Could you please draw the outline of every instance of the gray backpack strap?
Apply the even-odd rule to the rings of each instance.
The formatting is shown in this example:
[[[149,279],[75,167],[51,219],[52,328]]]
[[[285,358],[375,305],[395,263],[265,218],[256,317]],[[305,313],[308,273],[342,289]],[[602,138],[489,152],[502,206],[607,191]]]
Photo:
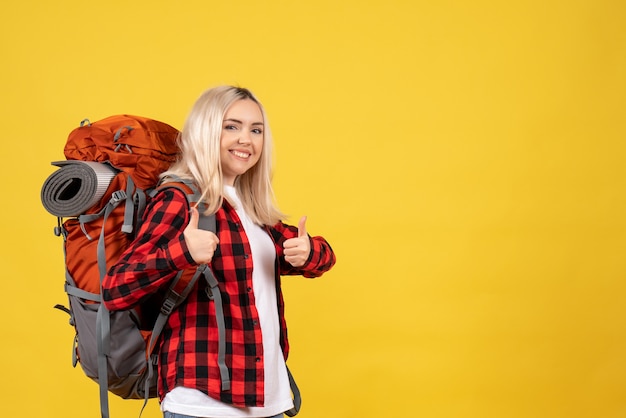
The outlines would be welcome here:
[[[64,287],[65,292],[69,296],[74,296],[83,299],[92,301],[97,303],[101,303],[101,295],[89,292],[86,291],[77,287],[75,282],[68,269],[65,265],[65,273],[66,281]],[[78,333],[76,333],[72,345],[72,366],[76,367],[78,363]],[[74,314],[70,308],[57,304],[53,307],[67,313],[70,317],[69,323],[73,326],[76,326]],[[61,225],[61,218],[58,218],[59,226],[55,230],[55,234],[62,235],[64,240],[66,240],[67,236],[64,232],[64,230]],[[63,245],[64,260],[67,256],[66,247]],[[71,300],[68,300],[68,306],[71,306]]]
[[[149,342],[148,347],[148,352],[152,353],[156,345],[156,343],[164,327],[171,312],[184,301],[195,284],[200,275],[201,274],[197,271],[183,290],[179,294],[174,289],[175,284],[179,281],[183,274],[183,271],[179,271],[170,286],[162,304],[159,314],[155,322]]]
[[[128,211],[129,204],[132,203],[127,200],[128,195],[125,190],[119,190],[112,193],[111,198],[109,201],[99,212],[91,214],[82,214],[77,217],[81,227],[81,229],[85,235],[90,241],[94,239],[87,233],[85,229],[84,224],[91,222],[101,217],[105,216],[105,222],[107,217],[117,205],[121,202],[126,200],[127,201],[127,205],[125,210]],[[133,209],[131,204],[130,210]],[[132,181],[129,177],[129,181],[133,182]]]
[[[216,319],[218,328],[218,365],[220,372],[222,387],[224,391],[230,390],[230,381],[229,372],[225,362],[226,340],[225,323],[221,293],[218,286],[218,282],[209,266],[204,264],[198,268],[203,270],[203,274],[209,286],[206,289],[206,293],[210,300],[213,300],[215,304]]]
[[[125,211],[124,222],[121,231],[127,233],[132,233],[134,228],[134,201],[133,203],[134,189],[135,189],[133,180],[132,180],[131,176],[127,176],[126,196],[129,200],[125,207]]]
[[[75,296],[79,298],[88,300],[93,301],[99,303],[101,302],[101,295],[85,291],[77,287],[70,285],[67,282],[65,285],[65,292],[69,295]]]
[[[225,361],[226,351],[226,331],[223,306],[222,298],[218,286],[218,282],[209,266],[204,263],[198,267],[196,274],[200,273],[203,275],[208,285],[206,292],[207,296],[215,303],[216,318],[218,329],[218,365],[220,372],[222,390],[226,391],[231,389],[231,385],[229,371]],[[200,196],[200,192],[191,181],[172,176],[173,183],[170,187],[176,188],[184,192],[187,197],[189,203],[198,203]],[[209,231],[216,232],[216,221],[214,215],[208,216],[203,215],[200,209],[199,228]],[[177,182],[183,183],[194,192],[190,195],[180,187],[175,186]],[[163,184],[167,187],[168,183]]]
[[[297,385],[293,376],[288,367],[287,366],[287,371],[290,385],[293,396],[293,400],[294,406],[293,408],[285,412],[286,416],[292,417],[296,416],[300,410],[302,401],[299,389]]]
[[[136,218],[134,222],[135,225],[134,230],[135,232],[138,231],[140,223],[142,222],[142,218],[147,204],[147,199],[148,193],[141,189],[137,188],[133,195],[133,201],[136,207]]]
[[[100,398],[101,414],[102,418],[109,418],[108,385],[108,362],[107,358],[110,352],[110,313],[103,304],[100,304],[97,314],[96,324],[98,376],[98,380],[100,392]],[[132,231],[132,216],[133,204],[131,195],[121,190],[114,193],[104,209],[103,225],[105,225],[110,214],[122,201],[126,200],[125,214],[127,214],[130,206],[131,215],[130,228]],[[97,258],[101,284],[107,272],[106,265],[105,232],[105,228],[103,227],[100,234],[97,249]],[[128,185],[132,188],[134,188],[132,180],[129,175],[128,180]],[[127,216],[125,216],[125,225],[122,230],[126,227]]]
[[[208,216],[207,216],[200,214],[198,225],[199,228],[205,230],[210,231],[215,233],[216,231],[216,220],[214,215]]]
[[[85,291],[75,286],[75,282],[66,269],[66,284],[65,289],[68,295],[75,296],[79,298],[94,301],[100,304],[97,311],[96,324],[97,357],[98,371],[98,380],[100,395],[101,418],[109,418],[108,385],[108,362],[107,357],[110,352],[111,322],[110,313],[102,303],[100,295]],[[99,213],[78,216],[78,220],[83,231],[88,239],[94,239],[85,232],[84,224],[102,217],[104,226],[109,216],[122,201],[126,201],[124,226],[121,231],[132,232],[134,219],[134,203],[132,197],[135,189],[133,180],[129,176],[127,182],[127,189],[114,192],[109,201]],[[105,229],[101,228],[97,249],[97,260],[101,284],[107,272],[106,265]],[[75,349],[73,355],[73,365],[77,362]],[[63,230],[59,224],[58,230],[61,234]],[[77,343],[75,336],[74,346]]]
[[[179,294],[174,290],[175,286],[183,275],[183,271],[179,271],[169,288],[161,307],[159,314],[154,324],[148,346],[147,368],[148,372],[148,377],[145,382],[144,393],[144,403],[141,409],[142,413],[149,399],[150,387],[150,383],[152,380],[154,372],[152,365],[150,364],[153,360],[153,352],[160,335],[163,330],[168,319],[172,311],[182,303],[186,298],[195,285],[201,274],[199,267],[189,282]],[[154,361],[159,361],[155,357]]]
[[[150,339],[148,345],[148,352],[150,354],[147,360],[148,362],[152,361],[154,349],[172,311],[182,303],[187,297],[196,284],[198,280],[203,273],[206,265],[201,265],[196,270],[193,276],[183,289],[178,294],[175,290],[176,285],[183,275],[183,271],[180,271],[173,280],[162,303],[160,311],[153,327]],[[215,215],[206,216],[200,214],[199,224],[199,228],[214,232],[216,232],[216,224]],[[146,379],[144,392],[145,396],[142,411],[147,404],[150,385],[154,372],[151,364],[147,364],[148,372],[148,378]]]
[[[109,418],[108,387],[108,367],[107,356],[110,350],[110,313],[103,304],[100,304],[97,314],[96,327],[97,344],[98,366],[98,380],[100,392],[100,400],[101,414],[102,418]]]
[[[71,296],[75,296],[79,298],[99,303],[101,302],[101,295],[96,293],[88,292],[84,290],[77,287],[75,281],[69,272],[66,265],[65,270],[65,275],[66,281],[64,287],[66,293]],[[67,257],[65,245],[63,247],[64,259]],[[67,312],[72,316],[71,311],[67,308]],[[71,318],[71,323],[73,326],[73,318]]]

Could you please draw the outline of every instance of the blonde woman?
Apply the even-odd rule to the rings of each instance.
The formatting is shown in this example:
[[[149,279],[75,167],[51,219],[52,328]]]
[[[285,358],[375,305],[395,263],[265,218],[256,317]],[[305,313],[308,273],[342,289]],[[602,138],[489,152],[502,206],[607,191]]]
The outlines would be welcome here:
[[[181,158],[162,177],[165,183],[175,177],[190,180],[200,189],[207,214],[215,214],[217,233],[198,228],[199,213],[195,207],[189,207],[185,194],[176,188],[165,188],[154,197],[146,210],[141,228],[134,242],[108,274],[103,285],[103,298],[109,311],[129,309],[166,288],[179,270],[195,269],[200,264],[209,264],[217,280],[223,308],[225,343],[223,356],[219,356],[219,334],[215,303],[207,294],[205,282],[199,282],[189,296],[170,316],[161,337],[159,356],[159,397],[165,418],[198,417],[281,417],[293,404],[285,361],[289,351],[280,276],[299,275],[311,278],[320,276],[335,264],[335,255],[325,239],[307,235],[305,217],[301,218],[297,227],[281,223],[282,215],[274,203],[271,181],[271,137],[267,118],[261,104],[248,89],[222,85],[204,92],[195,103],[185,123],[180,138]]]

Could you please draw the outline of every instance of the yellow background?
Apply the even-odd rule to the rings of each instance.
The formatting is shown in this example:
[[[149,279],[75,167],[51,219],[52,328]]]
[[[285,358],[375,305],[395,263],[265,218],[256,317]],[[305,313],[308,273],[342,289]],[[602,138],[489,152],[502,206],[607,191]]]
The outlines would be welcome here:
[[[252,88],[266,106],[276,140],[276,193],[292,224],[306,213],[310,233],[325,235],[339,256],[336,268],[320,280],[289,279],[284,282],[292,347],[290,362],[305,396],[301,418],[320,417],[531,418],[626,417],[626,170],[625,165],[626,37],[626,3],[620,0],[542,1],[356,1],[99,1],[5,1],[0,8],[2,154],[3,182],[2,202],[0,393],[2,416],[98,417],[97,386],[69,364],[73,333],[64,314],[51,306],[65,302],[61,241],[51,233],[57,221],[41,207],[40,187],[60,158],[67,134],[84,118],[98,119],[121,112],[159,118],[179,128],[194,100],[205,88],[228,82]],[[112,399],[112,418],[138,416],[141,402]],[[159,417],[158,404],[152,400],[142,417]]]

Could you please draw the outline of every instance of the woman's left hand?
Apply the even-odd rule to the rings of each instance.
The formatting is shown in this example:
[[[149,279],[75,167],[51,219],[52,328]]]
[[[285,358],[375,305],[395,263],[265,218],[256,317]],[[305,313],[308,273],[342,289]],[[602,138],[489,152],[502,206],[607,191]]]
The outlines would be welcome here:
[[[303,216],[300,220],[298,226],[298,237],[285,240],[283,244],[285,260],[294,267],[300,267],[304,265],[308,259],[311,251],[310,240],[306,230],[306,216]]]

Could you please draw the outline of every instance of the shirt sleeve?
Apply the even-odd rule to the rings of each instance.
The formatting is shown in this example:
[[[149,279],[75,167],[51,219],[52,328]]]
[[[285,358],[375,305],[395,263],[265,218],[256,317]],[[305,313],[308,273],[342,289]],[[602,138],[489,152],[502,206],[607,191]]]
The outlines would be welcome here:
[[[189,221],[189,208],[186,197],[182,191],[172,188],[168,188],[158,193],[147,206],[142,224],[136,237],[129,247],[121,256],[118,262],[110,268],[102,284],[103,301],[108,310],[122,310],[131,308],[166,285],[179,271],[195,265],[184,239],[183,231]]]
[[[336,261],[336,257],[329,243],[322,236],[309,236],[311,251],[307,260],[303,266],[299,267],[294,267],[285,260],[283,244],[288,239],[298,237],[298,228],[280,222],[269,229],[275,243],[280,269],[280,275],[301,275],[307,278],[314,278],[319,277],[324,273],[332,268]]]

